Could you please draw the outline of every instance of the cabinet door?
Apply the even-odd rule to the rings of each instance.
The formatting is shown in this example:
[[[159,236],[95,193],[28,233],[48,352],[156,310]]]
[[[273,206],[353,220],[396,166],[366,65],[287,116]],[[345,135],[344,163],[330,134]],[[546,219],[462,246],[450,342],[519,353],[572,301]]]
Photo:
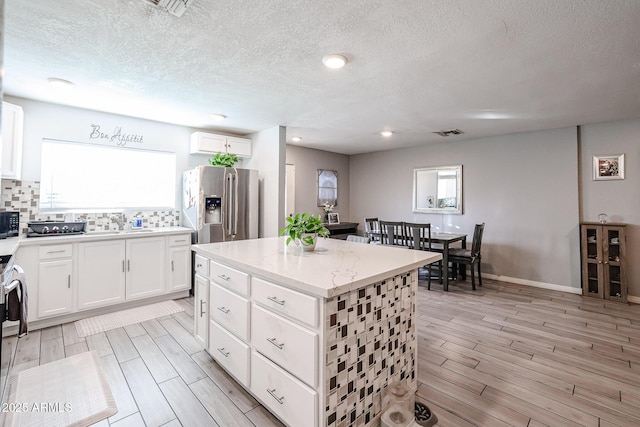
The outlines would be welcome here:
[[[602,283],[603,271],[603,236],[602,227],[598,225],[590,225],[582,224],[581,229],[582,266],[583,292],[584,295],[602,298],[604,294]]]
[[[125,298],[125,242],[121,240],[78,243],[78,289],[77,298],[79,311],[124,302]]]
[[[144,298],[165,293],[166,286],[165,279],[165,254],[164,237],[153,237],[149,238],[136,238],[126,240],[126,300]]]
[[[2,178],[15,179],[21,179],[22,152],[23,140],[23,112],[22,107],[4,102],[2,104],[2,121],[1,174]]]
[[[194,282],[194,294],[195,298],[194,317],[194,333],[196,340],[202,344],[203,348],[207,348],[208,344],[208,305],[209,281],[205,278],[196,274]]]
[[[240,157],[251,157],[252,151],[252,142],[250,139],[234,137],[227,137],[226,144],[226,149],[228,153],[232,153],[237,155]]]
[[[62,260],[41,261],[39,267],[38,300],[38,316],[39,318],[69,313],[72,311],[72,293],[71,284],[72,260],[68,259],[60,259]]]
[[[604,226],[602,242],[603,244],[603,270],[604,298],[608,299],[626,301],[627,295],[624,267],[626,241],[623,227],[609,226]]]
[[[169,253],[170,260],[169,267],[169,292],[184,290],[188,290],[190,287],[191,265],[191,254],[190,247],[186,246],[181,247],[174,247],[170,248]]]
[[[226,152],[226,136],[200,132],[196,132],[191,135],[190,153],[209,153]]]

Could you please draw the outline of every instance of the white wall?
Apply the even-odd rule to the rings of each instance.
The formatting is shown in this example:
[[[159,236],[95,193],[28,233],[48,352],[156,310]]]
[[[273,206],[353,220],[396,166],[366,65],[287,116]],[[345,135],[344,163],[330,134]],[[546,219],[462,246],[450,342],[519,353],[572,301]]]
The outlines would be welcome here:
[[[307,212],[316,215],[324,213],[323,208],[317,206],[317,169],[337,170],[338,182],[338,201],[334,211],[339,213],[341,221],[351,221],[360,222],[360,230],[365,229],[360,218],[350,218],[350,181],[349,156],[335,153],[289,145],[286,149],[286,163],[295,166],[295,213]]]
[[[640,297],[640,241],[640,199],[638,190],[640,186],[640,119],[584,125],[580,128],[581,166],[581,176],[582,204],[581,221],[598,221],[598,213],[607,213],[610,222],[627,223],[627,261],[625,265],[627,272],[627,282],[629,295]],[[625,180],[595,181],[592,178],[592,159],[594,155],[625,154]]]
[[[284,226],[285,208],[284,204],[285,194],[285,180],[286,130],[282,125],[250,135],[253,142],[251,158],[246,160],[243,167],[259,170],[259,198],[260,214],[259,237],[273,237],[278,235],[280,229]]]
[[[350,168],[351,182],[351,217],[361,220],[365,217],[377,217],[383,220],[398,220],[433,223],[434,228],[446,231],[462,231],[468,233],[470,242],[475,223],[486,222],[483,243],[483,272],[556,287],[580,288],[578,217],[578,150],[575,127],[459,142],[448,141],[436,145],[351,156]],[[463,164],[463,215],[416,214],[412,212],[413,168],[456,164]]]

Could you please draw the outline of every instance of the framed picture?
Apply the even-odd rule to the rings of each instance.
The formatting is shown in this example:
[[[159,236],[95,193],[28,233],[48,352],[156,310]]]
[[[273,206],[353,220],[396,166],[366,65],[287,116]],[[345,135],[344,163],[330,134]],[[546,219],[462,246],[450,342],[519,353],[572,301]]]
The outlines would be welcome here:
[[[615,155],[593,156],[593,180],[619,180],[624,179],[624,153]]]
[[[333,212],[328,214],[328,223],[331,224],[338,224],[340,223],[339,218],[339,214],[337,213],[333,213]]]

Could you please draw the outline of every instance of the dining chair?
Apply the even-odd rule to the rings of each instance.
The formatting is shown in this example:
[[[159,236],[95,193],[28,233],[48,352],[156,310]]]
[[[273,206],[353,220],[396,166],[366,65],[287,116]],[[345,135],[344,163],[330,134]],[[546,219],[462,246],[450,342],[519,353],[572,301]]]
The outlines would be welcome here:
[[[475,225],[471,249],[454,248],[450,248],[448,253],[449,255],[448,259],[452,264],[452,268],[454,273],[458,264],[470,265],[472,289],[476,291],[474,272],[474,266],[477,265],[478,278],[479,286],[482,287],[481,268],[481,244],[485,223]]]
[[[348,235],[345,241],[354,242],[369,244],[371,241],[370,237],[366,236],[350,235]]]
[[[365,231],[365,235],[371,238],[372,241],[380,241],[380,225],[379,221],[377,217],[371,218],[364,218]]]
[[[406,243],[408,247],[417,250],[432,251],[431,236],[431,227],[430,223],[412,223],[404,222],[404,233],[406,237]],[[440,260],[424,266],[423,269],[427,271],[428,275],[428,291],[430,288],[433,269],[438,269],[439,273],[440,281],[442,284],[442,261]]]
[[[379,221],[380,227],[380,236],[381,244],[392,245],[396,245],[405,246],[404,226],[404,222],[388,221]]]

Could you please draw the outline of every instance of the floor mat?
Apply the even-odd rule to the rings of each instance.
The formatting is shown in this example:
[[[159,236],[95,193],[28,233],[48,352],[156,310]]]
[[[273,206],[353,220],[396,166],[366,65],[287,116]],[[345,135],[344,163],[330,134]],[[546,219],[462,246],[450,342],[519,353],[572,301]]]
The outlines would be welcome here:
[[[79,336],[84,337],[117,328],[173,314],[184,310],[183,306],[172,300],[162,302],[153,304],[124,310],[116,312],[84,319],[75,322],[76,329]]]
[[[105,376],[100,366],[96,352],[90,351],[18,372],[13,396],[7,404],[8,413],[7,425],[11,427],[40,426],[88,426],[117,413],[117,407]]]

